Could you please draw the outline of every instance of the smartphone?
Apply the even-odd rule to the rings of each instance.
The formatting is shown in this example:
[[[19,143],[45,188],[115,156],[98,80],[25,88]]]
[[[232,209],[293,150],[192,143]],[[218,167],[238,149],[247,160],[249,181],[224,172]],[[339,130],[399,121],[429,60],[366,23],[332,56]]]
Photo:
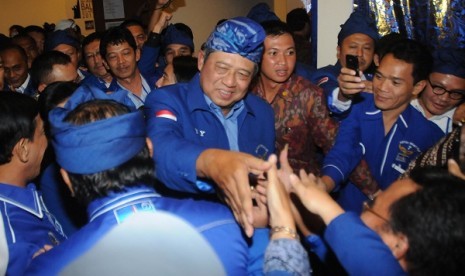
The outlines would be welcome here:
[[[360,76],[359,71],[359,65],[357,56],[351,55],[346,55],[346,67],[355,71],[356,71],[356,76]]]

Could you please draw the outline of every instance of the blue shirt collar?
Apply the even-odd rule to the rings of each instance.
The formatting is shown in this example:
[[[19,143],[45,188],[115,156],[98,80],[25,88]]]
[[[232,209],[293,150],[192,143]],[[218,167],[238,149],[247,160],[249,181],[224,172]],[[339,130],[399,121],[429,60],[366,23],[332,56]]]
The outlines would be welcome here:
[[[42,219],[43,215],[43,208],[42,204],[41,199],[35,185],[31,183],[24,188],[11,185],[7,184],[0,183],[0,201],[4,201],[36,216]]]
[[[143,185],[139,185],[141,186],[127,187],[123,191],[114,192],[110,192],[106,197],[98,198],[93,201],[88,205],[87,210],[89,221],[93,220],[107,212],[124,205],[139,199],[147,198],[152,197],[160,197],[160,195],[156,193],[154,189]]]

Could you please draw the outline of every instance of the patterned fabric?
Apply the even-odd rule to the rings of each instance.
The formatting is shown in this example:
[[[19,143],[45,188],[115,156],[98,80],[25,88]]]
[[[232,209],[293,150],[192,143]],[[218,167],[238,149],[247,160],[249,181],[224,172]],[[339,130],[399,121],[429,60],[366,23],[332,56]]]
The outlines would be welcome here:
[[[207,49],[212,49],[225,52],[238,54],[256,63],[258,63],[261,59],[263,48],[263,42],[265,38],[265,31],[259,24],[251,19],[244,17],[235,17],[237,18],[230,19],[219,25],[215,29],[207,40],[205,45]]]
[[[410,38],[418,40],[434,48],[465,48],[465,15],[463,11],[465,10],[465,2],[461,0],[433,0],[429,1],[417,0],[400,0],[388,1],[366,0],[355,0],[354,5],[357,9],[364,13],[368,16],[372,16],[376,19],[378,31],[381,35],[385,35],[391,32],[398,32],[406,35]]]
[[[319,176],[321,165],[321,157],[317,153],[319,148],[325,153],[329,151],[333,144],[337,132],[338,124],[330,118],[324,94],[321,88],[319,88],[300,76],[292,75],[288,81],[282,85],[277,94],[271,102],[275,115],[276,143],[276,149],[278,153],[289,143],[289,162],[293,169],[297,172],[302,168]],[[260,85],[258,80],[258,85],[252,89],[253,93],[265,99],[265,93]]]
[[[447,166],[447,160],[457,158],[458,154],[460,150],[460,144],[461,133],[462,127],[456,127],[451,133],[444,137],[436,144],[431,148],[422,154],[416,159],[410,163],[406,171],[401,177],[402,178],[408,177],[413,169],[417,167],[427,167],[431,166],[436,167],[442,167]],[[462,162],[458,162],[459,164]]]
[[[264,273],[267,275],[310,275],[312,273],[307,253],[299,241],[292,239],[278,239],[274,240],[271,240],[265,253]]]

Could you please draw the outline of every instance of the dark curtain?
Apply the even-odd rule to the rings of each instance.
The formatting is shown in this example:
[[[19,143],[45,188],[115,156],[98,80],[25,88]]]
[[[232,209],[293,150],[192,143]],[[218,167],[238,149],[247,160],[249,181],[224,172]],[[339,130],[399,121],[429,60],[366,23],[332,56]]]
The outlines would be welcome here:
[[[445,47],[465,49],[465,0],[362,0],[354,0],[354,9],[359,9],[376,20],[379,33],[383,35],[393,32],[398,32],[407,35],[407,37],[418,40],[428,45],[433,49]]]

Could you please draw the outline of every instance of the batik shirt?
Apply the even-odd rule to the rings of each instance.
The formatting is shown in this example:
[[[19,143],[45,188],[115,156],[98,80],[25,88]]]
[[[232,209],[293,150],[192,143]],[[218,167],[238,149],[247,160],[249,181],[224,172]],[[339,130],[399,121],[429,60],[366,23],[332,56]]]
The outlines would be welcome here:
[[[289,151],[288,156],[291,167],[297,172],[301,169],[305,169],[308,172],[319,174],[321,163],[321,152],[326,153],[331,148],[337,132],[337,124],[329,115],[324,94],[322,89],[314,85],[307,80],[294,74],[289,79],[286,83],[283,83],[277,94],[270,103],[275,113],[276,149],[278,153],[283,149],[286,144],[289,144]],[[256,85],[252,90],[258,96],[265,98],[265,93],[260,85]]]

